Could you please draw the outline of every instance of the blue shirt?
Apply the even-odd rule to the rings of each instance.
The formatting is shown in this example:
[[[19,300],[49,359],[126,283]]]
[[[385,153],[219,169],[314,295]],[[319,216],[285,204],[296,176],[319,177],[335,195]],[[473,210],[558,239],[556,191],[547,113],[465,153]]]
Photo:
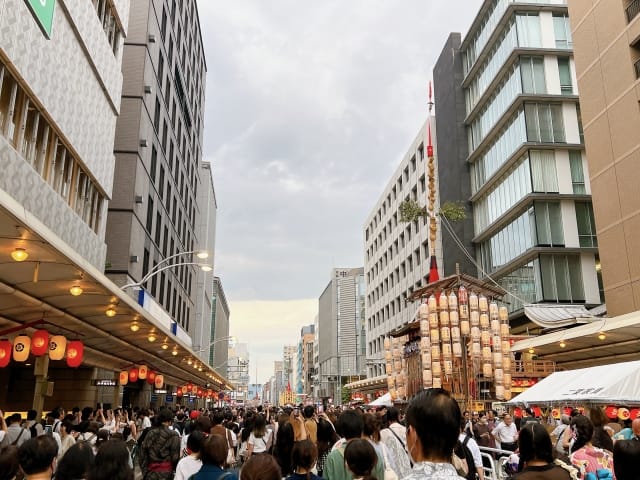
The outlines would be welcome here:
[[[218,466],[209,464],[203,464],[202,468],[198,472],[192,476],[190,480],[216,480],[220,479],[229,480],[238,480],[238,475],[234,472],[229,470],[225,470]]]

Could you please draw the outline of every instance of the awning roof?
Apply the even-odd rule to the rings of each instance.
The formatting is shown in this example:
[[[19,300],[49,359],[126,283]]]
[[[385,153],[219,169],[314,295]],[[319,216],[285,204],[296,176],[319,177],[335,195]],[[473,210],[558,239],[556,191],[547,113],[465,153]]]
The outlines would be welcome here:
[[[576,370],[556,372],[550,375],[511,400],[506,403],[514,405],[539,405],[566,404],[572,402],[577,402],[593,404],[602,404],[611,403],[629,405],[640,405],[640,361],[598,366]]]
[[[84,364],[117,371],[132,364],[146,364],[163,374],[167,383],[178,385],[188,382],[204,385],[208,383],[216,390],[228,390],[233,388],[229,381],[207,366],[201,364],[202,372],[188,365],[187,359],[198,360],[195,352],[169,332],[161,323],[97,269],[74,251],[48,228],[24,210],[4,192],[0,191],[0,284],[0,331],[43,319],[56,326],[48,325],[42,328],[73,338],[72,331],[85,345]],[[18,247],[25,248],[29,255],[27,261],[17,262],[11,258],[11,252]],[[81,285],[84,291],[81,296],[72,296],[68,289],[75,284]],[[104,315],[109,304],[116,304],[117,315],[111,318]],[[140,325],[140,331],[133,333],[129,327],[134,318]],[[152,329],[156,334],[158,339],[152,343],[146,338]],[[165,338],[169,346],[166,351],[161,347]],[[170,353],[175,347],[179,353],[175,356]]]
[[[547,304],[533,304],[524,306],[524,313],[527,318],[538,325],[544,328],[555,328],[573,325],[577,323],[585,323],[600,319],[586,309],[584,305],[569,305]]]
[[[559,367],[566,369],[579,368],[640,359],[640,312],[634,312],[613,318],[601,318],[591,323],[519,341],[512,346],[512,350],[525,352],[532,349],[538,360],[554,360]],[[561,347],[561,341],[565,346]]]
[[[458,287],[463,284],[468,290],[493,298],[500,299],[507,293],[502,287],[496,285],[488,280],[481,280],[463,273],[458,275],[452,275],[439,280],[414,291],[406,300],[409,301],[415,301],[419,300],[423,297],[427,297],[434,293]]]

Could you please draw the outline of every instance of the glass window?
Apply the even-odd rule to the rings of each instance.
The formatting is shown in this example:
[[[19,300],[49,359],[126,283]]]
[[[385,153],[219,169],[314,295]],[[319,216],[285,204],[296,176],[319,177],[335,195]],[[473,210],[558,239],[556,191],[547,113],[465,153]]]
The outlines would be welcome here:
[[[533,188],[533,192],[558,193],[558,183],[554,151],[550,150],[531,150],[529,153]]]
[[[521,47],[539,47],[542,45],[541,38],[541,29],[539,17],[537,13],[520,13],[516,15],[516,20],[518,40],[518,45]]]
[[[537,240],[537,245],[542,246],[564,246],[561,211],[559,202],[535,202],[534,205]]]
[[[573,190],[573,194],[586,194],[583,165],[582,156],[580,151],[571,150],[569,153],[570,167]]]
[[[566,14],[553,14],[553,20],[556,48],[569,49],[573,48],[569,19]]]
[[[520,62],[522,82],[522,88],[524,93],[547,93],[544,72],[544,64],[543,57],[532,57],[526,56],[521,58]]]
[[[565,142],[562,108],[562,104],[549,104],[525,103],[525,113],[527,137],[528,141],[533,142],[552,143]]]
[[[573,89],[570,66],[570,59],[567,57],[559,57],[558,60],[559,75],[561,91],[562,95],[569,95],[573,94]]]
[[[575,205],[579,242],[581,247],[598,247],[597,241],[595,221],[592,204],[589,202],[576,202]]]
[[[498,282],[504,289],[512,294],[507,297],[509,302],[507,305],[509,312],[514,312],[522,309],[524,304],[534,303],[540,301],[542,297],[539,285],[539,259],[534,260],[499,278]]]
[[[564,302],[585,302],[584,290],[581,272],[580,256],[576,255],[540,255],[540,263],[543,297],[543,301]]]

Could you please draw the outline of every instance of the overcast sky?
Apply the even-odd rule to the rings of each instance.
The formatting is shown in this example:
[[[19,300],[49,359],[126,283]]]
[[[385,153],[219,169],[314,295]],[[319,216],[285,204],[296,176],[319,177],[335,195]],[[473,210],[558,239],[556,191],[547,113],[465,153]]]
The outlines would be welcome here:
[[[215,269],[222,281],[231,310],[231,333],[249,344],[252,379],[258,362],[258,382],[265,382],[273,372],[273,361],[282,357],[282,345],[297,343],[301,326],[313,323],[319,297],[329,280],[331,268],[364,266],[363,224],[426,117],[427,85],[434,65],[450,32],[466,32],[482,0],[325,0],[316,2],[287,0],[198,0],[208,70],[204,138],[204,158],[212,163],[218,206]]]

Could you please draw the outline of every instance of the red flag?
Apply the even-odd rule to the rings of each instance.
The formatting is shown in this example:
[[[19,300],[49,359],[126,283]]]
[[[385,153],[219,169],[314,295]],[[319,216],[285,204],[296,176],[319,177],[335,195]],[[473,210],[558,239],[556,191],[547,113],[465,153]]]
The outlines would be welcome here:
[[[435,255],[432,255],[430,259],[429,281],[430,284],[439,280],[439,275],[438,271],[437,262]]]
[[[291,387],[290,382],[288,382],[286,390],[287,392],[291,392]]]

